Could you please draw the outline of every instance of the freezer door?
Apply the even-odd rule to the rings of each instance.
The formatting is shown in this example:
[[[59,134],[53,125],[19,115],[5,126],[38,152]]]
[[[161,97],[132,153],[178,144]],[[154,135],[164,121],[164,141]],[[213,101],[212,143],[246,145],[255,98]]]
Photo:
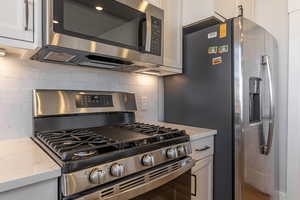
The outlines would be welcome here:
[[[235,96],[235,190],[235,200],[273,200],[276,186],[276,173],[277,149],[276,144],[275,115],[274,75],[277,68],[277,47],[276,40],[266,31],[261,27],[246,19],[242,18],[236,18],[234,24],[234,50],[235,68],[234,72]]]

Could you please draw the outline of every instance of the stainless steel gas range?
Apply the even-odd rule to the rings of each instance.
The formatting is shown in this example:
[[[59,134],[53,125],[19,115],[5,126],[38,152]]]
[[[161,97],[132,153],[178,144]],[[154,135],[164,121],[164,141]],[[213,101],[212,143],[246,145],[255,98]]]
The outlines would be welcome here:
[[[171,200],[186,200],[191,199],[190,188],[190,170],[194,164],[193,160],[187,155],[191,153],[190,137],[184,131],[135,122],[135,113],[137,109],[134,94],[114,92],[78,91],[54,90],[34,90],[34,133],[33,140],[57,162],[62,167],[62,175],[59,181],[59,199],[64,200],[96,200],[113,200],[118,199],[131,200],[152,200],[156,199]]]

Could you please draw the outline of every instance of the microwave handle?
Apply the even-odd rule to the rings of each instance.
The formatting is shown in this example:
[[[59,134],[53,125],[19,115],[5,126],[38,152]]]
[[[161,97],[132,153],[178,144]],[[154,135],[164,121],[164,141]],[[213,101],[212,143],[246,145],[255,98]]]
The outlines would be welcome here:
[[[150,14],[146,14],[146,37],[145,48],[145,52],[151,52],[151,47],[152,31],[152,23],[151,16]]]

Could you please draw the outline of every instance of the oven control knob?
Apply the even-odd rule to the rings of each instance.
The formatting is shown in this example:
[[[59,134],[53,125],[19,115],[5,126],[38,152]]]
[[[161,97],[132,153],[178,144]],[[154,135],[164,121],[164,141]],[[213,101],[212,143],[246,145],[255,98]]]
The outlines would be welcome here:
[[[120,164],[116,164],[118,163],[114,164],[111,166],[110,172],[112,176],[117,177],[121,177],[125,175],[125,169],[124,165]]]
[[[101,170],[97,168],[95,169],[93,169],[90,174],[89,177],[89,181],[94,184],[99,184],[103,183],[105,178],[105,173],[106,175],[105,171]]]
[[[170,148],[169,150],[168,148],[166,152],[167,158],[172,159],[174,159],[178,157],[177,149],[175,148]]]
[[[186,155],[186,151],[184,146],[181,145],[177,147],[178,156],[182,156]]]
[[[154,156],[150,154],[147,154],[143,156],[142,159],[142,165],[147,166],[154,166],[155,162],[154,164]]]

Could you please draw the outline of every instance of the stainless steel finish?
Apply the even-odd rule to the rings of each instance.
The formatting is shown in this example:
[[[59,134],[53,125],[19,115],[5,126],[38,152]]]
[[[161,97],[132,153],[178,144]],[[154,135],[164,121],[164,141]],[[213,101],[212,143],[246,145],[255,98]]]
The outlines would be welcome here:
[[[89,176],[89,179],[92,184],[102,184],[104,182],[106,174],[105,171],[101,170],[97,168],[96,168],[93,170],[92,171]]]
[[[166,153],[167,151],[167,158],[172,159],[174,159],[178,157],[178,155],[177,148],[169,148],[171,149],[167,149]]]
[[[24,0],[25,6],[25,29],[24,27],[25,31],[27,31],[29,30],[29,0]]]
[[[177,148],[178,156],[181,156],[186,154],[186,151],[184,146],[178,146]]]
[[[112,165],[110,169],[110,172],[113,177],[121,177],[125,175],[125,166],[122,164],[121,164],[116,163]]]
[[[136,112],[137,108],[134,94],[119,92],[110,92],[88,91],[81,91],[59,90],[34,90],[33,94],[34,108],[34,116],[37,117],[41,116],[58,115],[71,114],[86,113],[109,112]],[[89,108],[77,108],[75,100],[76,95],[81,95],[83,94],[106,95],[112,95],[113,101],[113,107],[105,107],[97,108],[99,107]]]
[[[269,105],[270,107],[268,132],[268,136],[267,143],[262,146],[262,153],[266,155],[267,155],[270,153],[273,141],[274,129],[275,111],[275,107],[273,89],[273,84],[270,65],[269,56],[266,55],[262,57],[262,64],[266,69],[267,76],[268,78],[270,103]]]
[[[147,166],[154,166],[155,165],[154,156],[150,154],[147,154],[143,156],[141,161],[142,163],[142,165]]]
[[[242,200],[249,199],[247,190],[248,186],[255,188],[253,193],[264,193],[269,200],[274,199],[275,187],[277,181],[275,169],[276,155],[273,151],[277,148],[273,148],[269,151],[276,134],[274,123],[274,112],[275,105],[273,92],[271,91],[274,74],[277,67],[276,56],[278,51],[275,39],[266,31],[261,27],[242,17],[234,19],[234,82],[234,86],[235,134],[235,200]],[[250,93],[255,91],[255,86],[250,85],[253,78],[260,79],[260,95],[261,120],[255,123],[250,123]],[[265,134],[267,134],[268,142],[265,144]],[[261,57],[268,54],[268,57],[264,57],[263,63]],[[264,155],[260,154],[263,149]],[[258,180],[264,180],[263,182]]]
[[[67,35],[54,32],[53,27],[53,0],[45,0],[45,7],[43,15],[44,16],[43,44],[41,49],[47,52],[52,51],[46,48],[49,47],[53,47],[59,49],[63,51],[78,50],[86,54],[90,53],[94,55],[98,55],[110,57],[132,62],[134,64],[117,67],[114,67],[114,70],[125,71],[132,71],[139,70],[145,68],[156,68],[163,64],[164,34],[163,26],[164,14],[163,10],[154,6],[150,4],[144,0],[116,0],[132,8],[140,11],[146,13],[147,19],[147,38],[146,51],[150,52],[151,46],[151,25],[151,16],[157,17],[162,20],[162,34],[161,55],[159,56],[153,54],[140,52],[135,50],[106,44],[102,43],[79,38]],[[90,61],[85,58],[79,53],[74,53],[79,61],[75,63],[62,62],[66,64],[80,65],[96,67],[108,68],[107,65],[101,65],[98,63],[95,64],[93,60]],[[33,58],[40,61],[47,61],[37,53]],[[136,68],[130,68],[131,66]]]
[[[151,42],[152,32],[151,19],[151,15],[147,14],[146,17],[147,22],[146,23],[147,30],[146,37],[146,46],[145,50],[146,52],[150,52],[151,48]]]
[[[244,152],[243,135],[244,131],[243,126],[244,107],[243,96],[243,81],[242,64],[242,60],[243,50],[241,45],[243,40],[242,35],[243,21],[241,17],[234,19],[233,29],[234,31],[234,71],[234,99],[235,103],[234,108],[235,112],[234,116],[235,120],[235,125],[234,129],[235,133],[234,137],[235,143],[235,183],[235,200],[242,200],[242,186],[244,170],[244,156],[243,158]]]
[[[146,154],[141,154],[119,160],[109,163],[107,163],[97,166],[83,170],[72,173],[62,175],[61,182],[62,193],[67,196],[89,189],[100,184],[90,184],[90,175],[95,169],[104,171],[106,175],[103,180],[101,184],[106,183],[119,179],[119,177],[113,176],[110,174],[112,165],[117,163],[124,166],[126,170],[124,172],[123,176],[127,176],[136,173],[167,162],[175,159],[167,158],[166,153],[169,148],[175,149],[180,146],[184,146],[186,150],[186,154],[180,157],[186,156],[192,152],[191,145],[188,141],[187,143],[180,144],[165,148],[164,148],[146,153],[153,156],[155,160],[154,166],[147,166],[143,165],[141,161]]]
[[[175,179],[190,170],[196,163],[189,157],[182,160],[175,162],[173,162],[166,166],[161,167],[145,173],[136,177],[118,183],[112,186],[104,188],[94,193],[86,195],[75,199],[78,200],[128,200],[136,197],[147,192],[157,188]]]

